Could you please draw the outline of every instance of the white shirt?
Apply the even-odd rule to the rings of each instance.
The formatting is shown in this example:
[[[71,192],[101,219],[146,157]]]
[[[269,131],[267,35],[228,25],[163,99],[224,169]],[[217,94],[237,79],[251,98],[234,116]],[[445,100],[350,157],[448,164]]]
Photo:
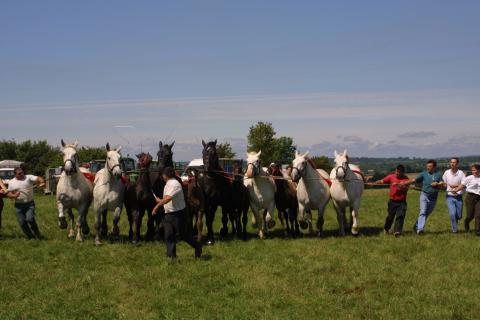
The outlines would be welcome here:
[[[26,175],[23,180],[19,180],[14,178],[9,181],[8,187],[8,191],[15,192],[19,191],[20,193],[19,197],[14,201],[17,203],[28,203],[33,201],[34,189],[34,185],[38,178],[37,176],[31,175]]]
[[[476,177],[473,175],[471,175],[462,180],[462,186],[463,184],[466,188],[466,192],[469,193],[473,193],[479,195],[480,195],[480,177]]]
[[[466,177],[463,171],[461,170],[457,170],[454,174],[451,169],[448,169],[443,175],[443,180],[447,185],[447,195],[454,196],[463,194],[463,190],[460,191],[456,193],[452,192],[451,192],[453,188],[450,186],[459,186],[465,178]]]
[[[168,180],[164,188],[163,197],[168,196],[172,197],[172,200],[165,204],[164,203],[164,207],[165,213],[168,213],[182,210],[186,207],[184,198],[183,189],[180,183],[174,178]]]

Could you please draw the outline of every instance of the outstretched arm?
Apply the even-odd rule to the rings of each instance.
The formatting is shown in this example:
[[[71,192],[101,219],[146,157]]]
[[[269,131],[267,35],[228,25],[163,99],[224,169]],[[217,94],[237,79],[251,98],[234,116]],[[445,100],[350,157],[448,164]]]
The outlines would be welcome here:
[[[154,208],[152,212],[153,215],[156,215],[161,206],[165,205],[166,204],[172,200],[172,197],[168,195],[165,195],[164,198],[157,198],[155,199],[157,203]]]

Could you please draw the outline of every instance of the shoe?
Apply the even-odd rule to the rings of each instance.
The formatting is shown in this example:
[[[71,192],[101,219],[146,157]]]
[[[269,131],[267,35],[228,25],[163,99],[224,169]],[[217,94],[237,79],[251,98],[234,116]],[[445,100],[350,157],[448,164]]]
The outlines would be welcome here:
[[[422,230],[418,230],[417,233],[417,235],[424,235],[424,231]]]
[[[469,222],[468,224],[466,220],[464,222],[464,226],[465,232],[469,232],[470,230]]]
[[[195,258],[200,258],[202,254],[202,245],[198,245],[195,249]]]
[[[401,232],[395,232],[394,235],[395,237],[399,237],[401,234]]]

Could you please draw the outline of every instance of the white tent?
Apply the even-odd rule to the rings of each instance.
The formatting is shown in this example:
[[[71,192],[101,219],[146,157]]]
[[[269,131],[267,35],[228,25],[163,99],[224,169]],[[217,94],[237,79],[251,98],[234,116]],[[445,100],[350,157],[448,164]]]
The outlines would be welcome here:
[[[19,161],[13,160],[2,160],[4,161],[0,161],[0,168],[14,168],[19,166],[24,163]]]

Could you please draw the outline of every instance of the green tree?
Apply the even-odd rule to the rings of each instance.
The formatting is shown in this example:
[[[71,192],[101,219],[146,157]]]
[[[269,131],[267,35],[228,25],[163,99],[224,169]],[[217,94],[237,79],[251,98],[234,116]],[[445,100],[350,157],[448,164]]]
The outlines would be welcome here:
[[[232,148],[231,144],[229,142],[225,142],[217,145],[217,153],[219,158],[234,158],[236,154],[235,153]]]
[[[271,123],[265,122],[259,122],[256,124],[251,126],[247,137],[248,143],[247,149],[249,152],[253,151],[257,152],[260,150],[262,151],[261,160],[262,165],[266,166],[275,161],[280,161],[283,163],[290,163],[293,159],[296,148],[293,144],[293,139],[289,137],[285,137],[275,138],[276,133]]]
[[[332,170],[333,166],[328,157],[324,156],[315,156],[311,158],[317,169],[322,169],[329,173]]]

